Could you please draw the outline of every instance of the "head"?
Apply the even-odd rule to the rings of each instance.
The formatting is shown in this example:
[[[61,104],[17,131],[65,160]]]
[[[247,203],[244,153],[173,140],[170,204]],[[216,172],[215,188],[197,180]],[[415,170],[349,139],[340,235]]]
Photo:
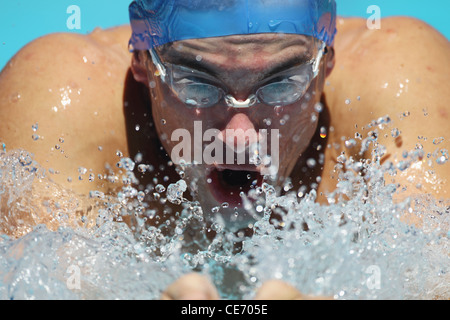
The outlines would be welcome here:
[[[264,181],[274,185],[282,185],[309,144],[317,128],[318,116],[315,106],[320,100],[326,76],[331,72],[334,64],[333,40],[335,31],[335,1],[323,0],[250,1],[253,6],[248,6],[248,0],[212,1],[194,1],[176,0],[162,1],[135,1],[130,7],[133,30],[132,44],[134,49],[132,68],[135,79],[149,86],[152,104],[151,108],[157,131],[163,146],[176,164],[183,166],[185,177],[200,202],[207,217],[212,215],[213,207],[220,207],[220,214],[230,228],[245,228],[252,219],[247,206],[252,202],[247,197],[250,191],[261,186]],[[230,24],[231,13],[235,20]],[[244,26],[239,19],[245,20]]]

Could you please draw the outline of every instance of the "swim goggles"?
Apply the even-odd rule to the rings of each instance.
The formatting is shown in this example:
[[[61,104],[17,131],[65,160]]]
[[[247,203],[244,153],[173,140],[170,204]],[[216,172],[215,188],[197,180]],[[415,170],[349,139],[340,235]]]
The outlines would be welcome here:
[[[207,108],[217,105],[223,98],[229,107],[238,108],[248,108],[258,103],[260,103],[271,106],[284,106],[293,104],[302,98],[307,91],[311,83],[318,74],[321,60],[326,49],[325,43],[322,42],[319,49],[317,56],[304,64],[296,66],[265,79],[262,85],[244,101],[235,99],[216,78],[206,73],[184,66],[167,63],[162,63],[155,49],[149,50],[150,57],[157,70],[162,82],[168,85],[171,90],[177,97],[182,102],[188,107],[197,108]]]
[[[131,50],[148,50],[169,43],[182,40],[249,34],[274,33],[296,34],[310,36],[326,43],[327,46],[332,46],[336,32],[336,0],[137,0],[130,4],[129,10],[132,33],[129,45]]]

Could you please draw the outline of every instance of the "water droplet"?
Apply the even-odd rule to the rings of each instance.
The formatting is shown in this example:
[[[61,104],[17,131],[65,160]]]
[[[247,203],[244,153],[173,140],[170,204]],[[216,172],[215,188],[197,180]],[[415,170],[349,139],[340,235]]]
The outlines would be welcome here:
[[[436,162],[437,163],[441,165],[447,163],[449,159],[449,155],[447,150],[443,149],[444,150],[440,150],[441,155],[437,157]]]
[[[325,127],[321,127],[320,130],[320,137],[322,138],[326,138],[327,136],[327,129]]]
[[[21,98],[21,94],[16,92],[17,93],[13,93],[10,97],[10,102],[15,103],[17,103]]]
[[[200,62],[201,60],[202,62],[203,57],[201,55],[197,55],[196,57],[196,61]]]
[[[312,158],[308,158],[306,163],[309,168],[314,168],[316,165],[316,160]]]
[[[139,202],[143,202],[145,198],[145,192],[141,191],[139,193],[138,191],[137,198],[137,199]]]
[[[437,145],[441,143],[445,140],[443,137],[441,137],[433,139],[433,144]]]
[[[322,103],[319,102],[315,104],[314,108],[316,112],[321,113],[323,111],[323,107],[324,108]]]
[[[161,123],[162,125],[166,125],[167,121],[165,119],[161,119]]]
[[[393,138],[397,138],[400,134],[400,132],[398,128],[393,128],[391,131],[391,135]]]
[[[39,126],[38,127],[38,123],[36,123],[32,125],[32,129],[35,133],[37,131]]]
[[[278,117],[283,111],[283,107],[281,106],[275,106],[274,109],[274,111]]]
[[[352,147],[356,146],[357,143],[355,139],[351,139],[346,141],[345,142],[345,146],[348,148],[354,148]]]
[[[352,102],[351,101],[350,99],[346,99],[345,102],[346,105],[348,105]]]
[[[159,193],[161,193],[165,191],[166,190],[164,186],[160,184],[158,184],[157,186],[156,184],[155,190]]]
[[[135,131],[140,131],[140,125],[137,124],[135,127]]]
[[[135,167],[135,162],[131,159],[126,157],[121,159],[120,160],[117,164],[118,169],[119,168],[122,168],[128,171],[133,171]]]

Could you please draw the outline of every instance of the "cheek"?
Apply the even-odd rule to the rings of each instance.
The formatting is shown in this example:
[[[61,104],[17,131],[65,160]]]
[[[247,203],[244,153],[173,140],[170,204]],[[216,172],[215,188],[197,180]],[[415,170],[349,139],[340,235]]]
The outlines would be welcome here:
[[[312,99],[307,102],[299,102],[298,104],[290,106],[278,118],[280,122],[279,127],[281,136],[280,139],[280,150],[282,156],[290,155],[294,155],[298,156],[307,149],[317,129],[319,114],[315,109],[316,99]]]

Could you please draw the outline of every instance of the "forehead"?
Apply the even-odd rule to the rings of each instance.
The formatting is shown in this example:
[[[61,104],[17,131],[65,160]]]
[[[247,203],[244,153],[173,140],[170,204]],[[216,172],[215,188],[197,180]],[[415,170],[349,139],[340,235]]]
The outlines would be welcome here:
[[[236,35],[212,38],[183,40],[161,46],[157,50],[161,58],[165,61],[176,64],[187,64],[192,67],[204,68],[209,69],[220,68],[228,70],[239,69],[261,71],[264,69],[272,69],[287,62],[296,63],[300,63],[308,61],[315,55],[317,41],[312,37],[301,35],[273,33],[269,34]]]

